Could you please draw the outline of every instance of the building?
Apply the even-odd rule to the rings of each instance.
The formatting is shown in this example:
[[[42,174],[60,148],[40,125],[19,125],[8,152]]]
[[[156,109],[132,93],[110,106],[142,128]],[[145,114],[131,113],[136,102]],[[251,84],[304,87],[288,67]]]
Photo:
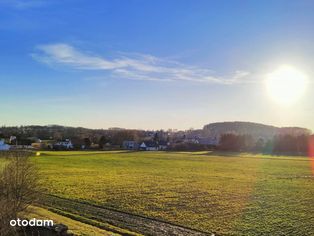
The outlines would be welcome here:
[[[17,137],[15,136],[10,136],[9,143],[12,145],[17,145]]]
[[[133,150],[137,150],[139,148],[139,144],[137,142],[133,141],[129,141],[125,140],[127,141],[123,141],[122,147],[124,148],[122,149]]]
[[[10,145],[6,144],[5,144],[4,140],[0,140],[0,151],[5,151],[10,149]]]
[[[190,143],[195,144],[199,144],[199,138],[186,138],[182,141],[185,143],[187,143],[192,144]]]
[[[53,147],[54,149],[59,150],[66,150],[73,149],[73,145],[70,139],[67,139],[60,141],[54,144]]]
[[[147,151],[158,151],[159,149],[158,144],[156,142],[152,141],[144,141],[139,147],[140,150]]]
[[[30,145],[35,149],[40,150],[47,148],[47,145],[45,143],[41,142],[35,142]]]

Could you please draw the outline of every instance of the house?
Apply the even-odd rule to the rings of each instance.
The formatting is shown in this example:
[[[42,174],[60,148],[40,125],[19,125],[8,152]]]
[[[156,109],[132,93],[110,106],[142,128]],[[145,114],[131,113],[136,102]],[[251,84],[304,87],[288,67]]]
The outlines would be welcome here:
[[[166,141],[159,141],[158,144],[158,149],[161,150],[167,150],[167,149],[169,145],[170,144]]]
[[[123,141],[122,147],[124,148],[122,149],[133,150],[137,150],[139,148],[139,144],[137,142],[133,141],[129,141],[125,140],[127,141]]]
[[[73,145],[70,139],[67,139],[60,141],[54,144],[53,147],[54,149],[59,150],[66,150],[73,149]]]
[[[40,150],[47,148],[47,145],[45,143],[41,142],[35,142],[30,145],[35,149]]]
[[[189,143],[190,145],[190,143],[195,144],[199,144],[199,138],[195,137],[196,138],[185,138],[183,142],[185,143]]]
[[[0,151],[5,151],[10,149],[10,145],[6,144],[5,144],[4,140],[0,140]]]
[[[157,143],[153,141],[144,141],[139,147],[140,150],[147,151],[156,151],[160,150],[157,148],[159,148]]]
[[[40,142],[34,142],[30,145],[35,149],[40,150],[50,149],[53,149],[53,146],[55,142],[54,140],[40,140]]]
[[[9,143],[12,145],[17,145],[17,137],[15,136],[10,136]]]

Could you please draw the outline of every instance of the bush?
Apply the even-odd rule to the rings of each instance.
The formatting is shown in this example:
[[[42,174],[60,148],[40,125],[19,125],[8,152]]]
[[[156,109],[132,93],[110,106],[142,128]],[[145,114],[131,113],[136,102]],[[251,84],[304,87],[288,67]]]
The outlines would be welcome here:
[[[10,220],[17,219],[18,214],[23,211],[37,199],[38,194],[40,191],[40,186],[38,182],[39,181],[37,169],[35,168],[34,164],[30,162],[30,152],[18,151],[20,152],[9,152],[11,157],[8,158],[8,162],[3,169],[0,174],[0,236],[6,236],[17,235],[17,230],[9,225]]]

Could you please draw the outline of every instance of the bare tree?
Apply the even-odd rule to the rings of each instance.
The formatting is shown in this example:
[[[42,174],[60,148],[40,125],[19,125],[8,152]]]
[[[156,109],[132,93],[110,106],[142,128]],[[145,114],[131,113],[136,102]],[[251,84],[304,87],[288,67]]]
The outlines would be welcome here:
[[[39,196],[40,188],[38,173],[37,169],[30,159],[30,153],[26,152],[18,151],[20,152],[15,152],[8,158],[8,162],[3,169],[0,174],[0,236],[14,235],[17,233],[15,229],[9,225],[10,220],[16,219],[19,213],[25,210],[28,206],[32,204],[37,200],[37,196]]]

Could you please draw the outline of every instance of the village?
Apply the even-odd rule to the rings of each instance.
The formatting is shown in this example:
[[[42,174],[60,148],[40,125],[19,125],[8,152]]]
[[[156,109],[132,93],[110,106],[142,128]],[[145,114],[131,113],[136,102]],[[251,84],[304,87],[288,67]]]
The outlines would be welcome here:
[[[309,139],[313,138],[312,131],[304,128],[290,127],[276,127],[256,123],[244,122],[219,122],[206,125],[201,129],[191,129],[182,131],[178,130],[143,130],[116,128],[102,129],[92,129],[61,126],[32,126],[10,127],[0,127],[0,150],[4,151],[9,150],[43,150],[60,151],[81,150],[110,151],[119,150],[142,151],[211,151],[215,150],[230,151],[278,152],[291,153],[305,153],[307,150],[307,144]]]
[[[169,135],[166,139],[161,139],[157,138],[159,133],[155,132],[153,136],[148,136],[144,138],[145,139],[140,141],[132,140],[124,140],[120,143],[116,143],[114,144],[109,141],[102,143],[101,137],[99,142],[94,143],[88,138],[78,139],[80,138],[74,138],[72,139],[68,138],[60,140],[42,140],[36,137],[31,137],[24,139],[19,142],[16,136],[11,136],[7,139],[0,139],[0,151],[15,150],[62,150],[120,150],[158,151],[163,151],[175,148],[181,146],[194,146],[199,148],[201,147],[203,148],[211,146],[212,147],[217,146],[219,142],[219,138],[205,138],[194,136],[196,137],[185,137],[187,136],[172,138],[170,142]]]

